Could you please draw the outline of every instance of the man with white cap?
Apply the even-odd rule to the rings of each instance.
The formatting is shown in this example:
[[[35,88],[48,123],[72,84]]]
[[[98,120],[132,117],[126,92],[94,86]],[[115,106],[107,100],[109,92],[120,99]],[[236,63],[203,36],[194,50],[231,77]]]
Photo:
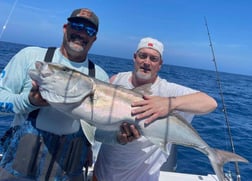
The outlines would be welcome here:
[[[149,117],[144,123],[150,124],[156,118],[165,116],[172,111],[176,111],[181,115],[189,122],[191,122],[194,115],[208,113],[215,109],[217,105],[216,101],[211,97],[202,92],[180,85],[166,81],[157,75],[164,61],[162,60],[164,48],[163,44],[159,40],[148,37],[141,39],[133,58],[134,62],[134,71],[119,73],[111,77],[110,81],[114,84],[120,85],[130,89],[151,83],[151,89],[152,95],[144,95],[144,100],[142,101],[132,103],[132,114],[136,115],[136,119],[139,119]],[[139,136],[135,133],[136,129],[133,125],[129,125],[128,130],[126,126],[120,131],[125,135],[118,138],[121,144],[116,145],[102,144],[95,166],[94,173],[95,175],[94,180],[103,181],[156,181],[159,179],[159,172],[162,165],[167,159],[167,155],[162,152],[160,148],[153,144],[143,136]],[[169,155],[172,145],[168,143],[167,146]],[[125,145],[128,141],[129,143]]]

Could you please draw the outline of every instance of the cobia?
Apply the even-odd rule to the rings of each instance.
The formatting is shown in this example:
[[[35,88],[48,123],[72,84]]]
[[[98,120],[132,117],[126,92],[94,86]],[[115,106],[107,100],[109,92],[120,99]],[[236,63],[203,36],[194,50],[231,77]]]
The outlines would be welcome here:
[[[142,100],[142,95],[139,91],[129,90],[122,87],[106,83],[90,77],[82,73],[59,64],[40,62],[36,62],[36,70],[30,70],[29,74],[32,79],[37,82],[42,96],[51,106],[77,119],[80,119],[100,129],[113,130],[119,130],[119,126],[121,123],[126,121],[135,124],[141,133],[145,137],[165,151],[165,144],[168,142],[193,148],[203,153],[208,157],[217,176],[220,181],[224,181],[223,165],[227,162],[232,161],[248,162],[245,158],[233,153],[212,148],[201,138],[193,127],[179,115],[171,114],[166,117],[155,120],[154,122],[147,126],[144,124],[144,120],[135,121],[135,117],[131,115],[131,105],[132,101]]]

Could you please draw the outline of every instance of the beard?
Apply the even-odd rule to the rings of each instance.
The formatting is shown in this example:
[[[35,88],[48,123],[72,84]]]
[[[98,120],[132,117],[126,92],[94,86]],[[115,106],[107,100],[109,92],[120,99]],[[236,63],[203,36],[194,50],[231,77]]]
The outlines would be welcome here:
[[[141,80],[146,80],[144,81],[150,80],[152,76],[151,72],[148,73],[144,72],[140,71],[142,70],[137,70],[136,73],[136,77]]]
[[[84,51],[84,47],[82,46],[77,46],[79,45],[74,42],[70,41],[69,43],[68,41],[68,45],[71,50],[75,52],[79,52],[77,53],[82,52]]]
[[[65,35],[64,41],[65,39],[65,44],[68,48],[69,51],[73,53],[81,53],[85,51],[85,48],[88,43],[84,38],[77,34],[71,33],[73,34],[67,35],[69,36]]]

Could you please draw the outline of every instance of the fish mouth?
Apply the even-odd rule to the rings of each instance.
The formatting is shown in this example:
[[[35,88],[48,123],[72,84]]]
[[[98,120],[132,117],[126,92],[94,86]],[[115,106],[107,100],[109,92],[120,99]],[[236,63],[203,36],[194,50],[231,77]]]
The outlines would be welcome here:
[[[53,71],[51,69],[48,64],[44,63],[45,62],[36,61],[35,64],[36,69],[38,74],[39,75],[44,78],[49,76],[52,75]]]
[[[29,75],[32,80],[37,82],[38,81],[40,80],[41,71],[43,66],[43,62],[37,61],[35,63],[35,69],[30,69],[29,71]]]
[[[29,71],[29,76],[30,76],[32,80],[37,81],[38,81],[39,76],[39,72],[37,70],[33,69],[32,69],[30,70]]]
[[[35,81],[39,86],[42,79],[47,77],[51,75],[53,74],[51,73],[53,73],[51,69],[49,69],[48,65],[43,62],[37,61],[35,63],[35,69],[31,69],[29,70],[29,74],[30,78],[34,81]]]

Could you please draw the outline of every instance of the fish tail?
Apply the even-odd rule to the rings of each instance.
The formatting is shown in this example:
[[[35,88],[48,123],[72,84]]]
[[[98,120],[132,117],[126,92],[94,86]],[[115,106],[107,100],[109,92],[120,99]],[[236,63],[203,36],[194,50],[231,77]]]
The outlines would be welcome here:
[[[223,170],[223,166],[225,163],[233,161],[234,162],[244,162],[248,163],[248,160],[234,153],[226,151],[210,148],[209,157],[211,164],[219,180],[220,181],[225,181],[225,178]]]

